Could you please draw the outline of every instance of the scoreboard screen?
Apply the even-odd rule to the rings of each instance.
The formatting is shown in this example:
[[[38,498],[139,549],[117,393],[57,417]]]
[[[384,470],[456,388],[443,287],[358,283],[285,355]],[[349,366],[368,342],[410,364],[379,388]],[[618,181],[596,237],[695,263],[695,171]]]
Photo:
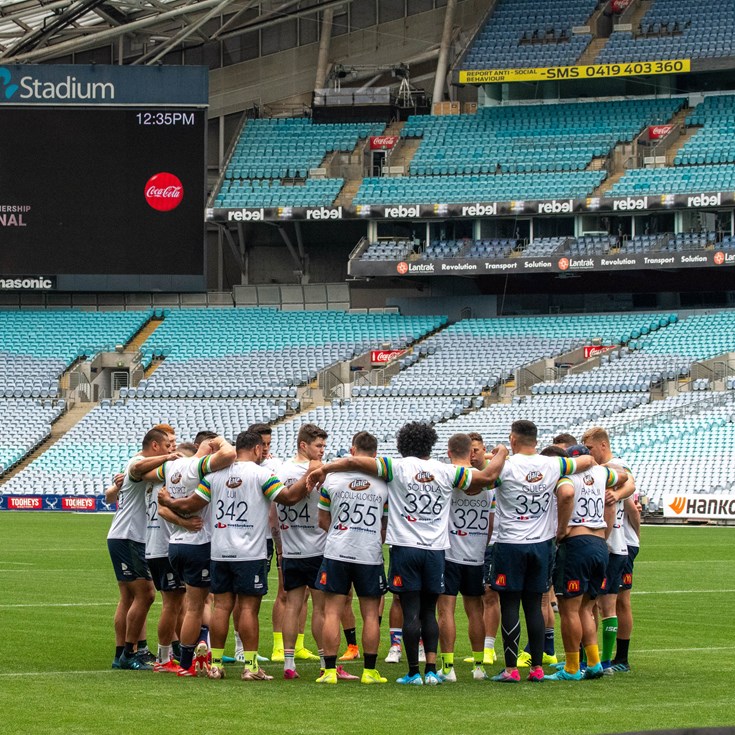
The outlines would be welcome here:
[[[186,284],[200,288],[204,282],[204,234],[206,110],[198,107],[169,106],[82,107],[72,106],[3,106],[0,110],[0,279],[32,275],[57,276],[58,288],[73,290],[83,286],[118,290],[156,289],[186,290]]]

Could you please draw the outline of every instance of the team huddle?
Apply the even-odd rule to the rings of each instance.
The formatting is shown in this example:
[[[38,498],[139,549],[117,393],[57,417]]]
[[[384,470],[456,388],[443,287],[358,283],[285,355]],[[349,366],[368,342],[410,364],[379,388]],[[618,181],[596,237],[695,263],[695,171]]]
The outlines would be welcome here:
[[[273,556],[277,559],[279,588],[272,611],[273,649],[269,660],[283,663],[283,678],[298,679],[297,660],[320,660],[319,684],[337,684],[341,678],[382,685],[388,681],[377,669],[384,595],[391,590],[389,664],[405,658],[409,670],[396,681],[405,685],[437,685],[458,681],[454,663],[456,598],[461,593],[467,618],[473,680],[518,683],[524,666],[531,682],[590,679],[630,671],[628,652],[633,623],[630,601],[634,561],[639,545],[639,509],[632,470],[611,452],[609,436],[603,428],[588,429],[580,441],[565,433],[537,454],[537,428],[530,420],[512,423],[508,448],[501,444],[487,451],[480,434],[454,434],[447,442],[448,463],[431,458],[438,437],[431,424],[409,422],[396,435],[399,459],[379,456],[377,439],[365,430],[354,435],[349,455],[323,464],[328,433],[312,423],[299,428],[295,457],[282,462],[270,456],[271,427],[256,423],[238,435],[235,446],[212,432],[200,432],[192,443],[177,443],[173,427],[159,424],[146,433],[141,448],[105,494],[118,505],[108,536],[108,546],[121,594],[115,617],[116,648],[113,668],[170,672],[183,677],[225,678],[227,660],[243,662],[242,681],[272,680],[261,666],[259,618]],[[157,656],[147,648],[146,618],[158,589],[162,597]],[[338,662],[359,659],[351,595],[357,596],[362,620],[362,676],[353,676]],[[558,664],[554,640],[554,605],[560,614],[565,659]],[[504,669],[492,677],[485,669],[496,661],[495,637],[501,627]],[[303,646],[309,598],[311,602],[311,629],[318,655]],[[230,625],[235,633],[235,659],[223,656]],[[520,606],[525,616],[527,647],[520,652]],[[348,649],[339,659],[340,627],[344,628]],[[389,568],[385,574],[383,543],[389,546]],[[545,675],[543,665],[556,669]]]

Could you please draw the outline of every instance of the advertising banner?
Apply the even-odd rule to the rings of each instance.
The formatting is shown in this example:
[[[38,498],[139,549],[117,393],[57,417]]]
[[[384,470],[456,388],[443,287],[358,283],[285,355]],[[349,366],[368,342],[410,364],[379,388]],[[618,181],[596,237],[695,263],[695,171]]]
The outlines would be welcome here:
[[[384,365],[392,361],[405,354],[406,350],[394,349],[396,350],[375,350],[371,351],[371,363],[374,365]]]
[[[371,136],[369,140],[370,150],[383,150],[392,149],[397,143],[399,139],[399,136],[393,135],[384,135],[380,136]]]
[[[682,493],[675,495],[665,495],[663,504],[664,516],[668,518],[693,519],[718,519],[735,520],[735,495],[729,494],[694,494]]]
[[[103,511],[110,512],[115,511],[116,505],[106,503],[103,496],[76,496],[54,495],[0,495],[0,510],[60,511],[89,512]]]
[[[592,65],[525,68],[508,68],[477,70],[459,70],[459,84],[481,84],[589,79],[655,75],[691,72],[691,59],[673,60],[647,61],[624,63],[596,64]]]
[[[613,346],[585,346],[583,349],[584,358],[587,359],[598,356],[611,351],[617,348],[617,344]]]

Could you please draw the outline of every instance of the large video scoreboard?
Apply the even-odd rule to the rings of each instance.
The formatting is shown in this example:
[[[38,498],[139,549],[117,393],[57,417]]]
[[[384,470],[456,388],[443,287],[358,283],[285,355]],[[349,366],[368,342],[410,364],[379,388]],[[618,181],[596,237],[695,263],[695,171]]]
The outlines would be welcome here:
[[[199,290],[204,288],[204,233],[207,70],[199,67],[0,66],[0,290],[20,288],[71,290]]]

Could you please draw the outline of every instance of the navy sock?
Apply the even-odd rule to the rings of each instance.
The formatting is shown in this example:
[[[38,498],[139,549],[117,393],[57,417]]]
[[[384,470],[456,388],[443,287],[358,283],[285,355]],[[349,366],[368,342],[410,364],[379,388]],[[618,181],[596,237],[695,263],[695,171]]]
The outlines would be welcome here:
[[[124,645],[124,654],[127,658],[134,655],[134,643],[126,641]]]
[[[617,638],[617,648],[613,663],[628,663],[628,656],[630,640],[628,640]]]
[[[349,629],[344,629],[344,633],[347,644],[357,646],[356,635],[356,630],[354,627]]]
[[[435,663],[431,664],[430,663],[426,663],[425,668],[425,674],[432,673],[436,673],[436,665]]]
[[[116,646],[115,651],[115,659],[119,658],[122,654],[124,650],[124,646]]]
[[[147,639],[143,639],[138,641],[137,646],[137,650],[140,651],[147,649]]]
[[[200,630],[199,639],[197,640],[208,642],[209,626],[203,625],[202,625]]]
[[[188,669],[192,666],[195,646],[188,646],[181,643],[181,651],[180,666],[185,669]]]
[[[325,669],[336,669],[336,660],[337,658],[335,654],[334,656],[324,656],[324,661]]]
[[[555,652],[555,643],[554,628],[545,630],[544,643],[544,651],[548,656],[553,656]]]
[[[173,655],[176,660],[180,660],[181,652],[181,646],[180,641],[176,640],[171,642]]]
[[[376,668],[377,658],[377,654],[364,654],[364,658],[365,668],[371,670]]]

